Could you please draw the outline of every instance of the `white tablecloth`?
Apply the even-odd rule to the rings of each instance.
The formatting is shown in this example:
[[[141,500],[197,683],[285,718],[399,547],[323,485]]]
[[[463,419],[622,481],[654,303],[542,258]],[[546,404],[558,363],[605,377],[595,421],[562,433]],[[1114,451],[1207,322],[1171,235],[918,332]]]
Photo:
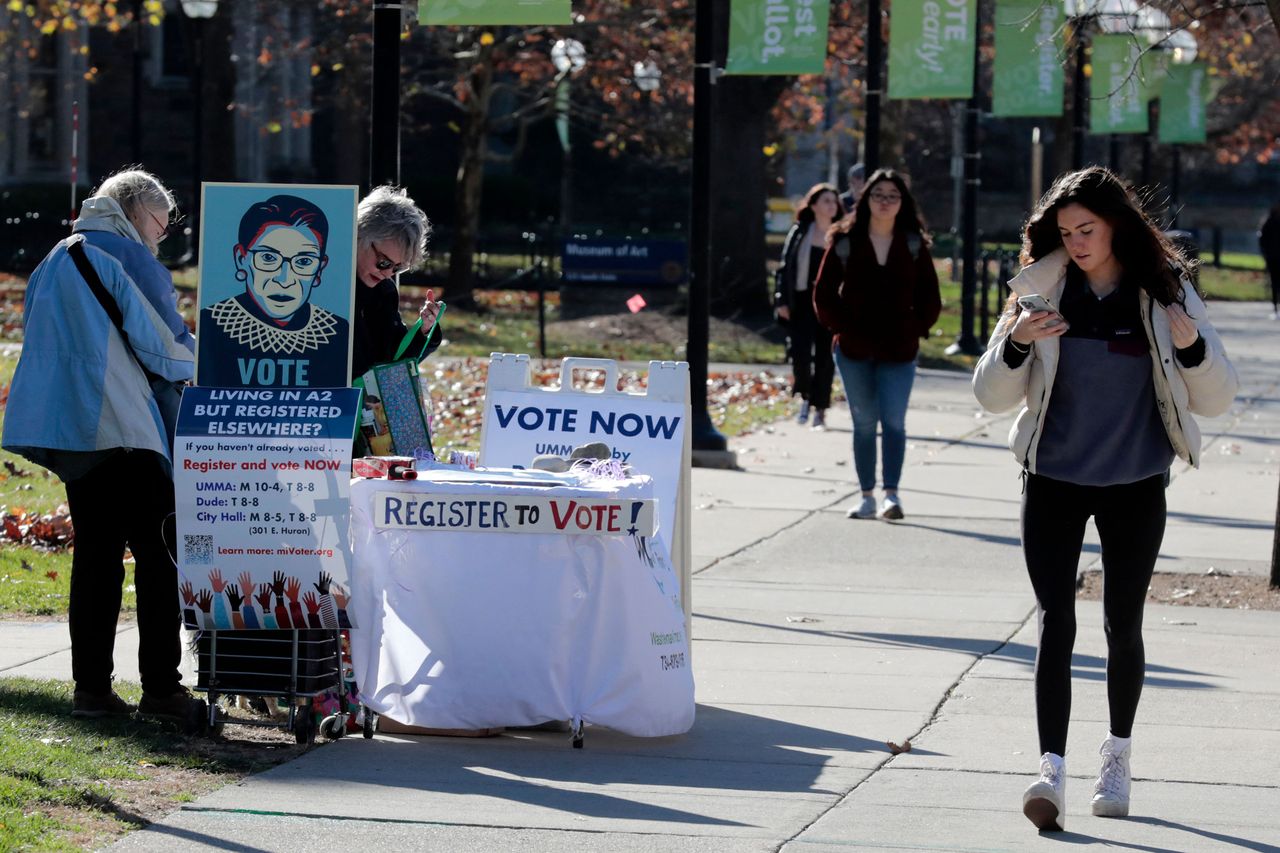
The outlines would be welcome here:
[[[352,483],[352,607],[360,628],[351,632],[354,669],[365,705],[400,722],[434,728],[474,729],[539,724],[553,719],[598,724],[635,736],[661,736],[687,732],[694,720],[694,689],[677,578],[659,536],[462,532],[441,528],[404,530],[381,525],[374,511],[378,492],[429,494],[442,500],[546,498],[643,500],[652,498],[650,478],[584,480],[581,476],[505,470],[470,471],[424,471],[416,481],[359,480]]]

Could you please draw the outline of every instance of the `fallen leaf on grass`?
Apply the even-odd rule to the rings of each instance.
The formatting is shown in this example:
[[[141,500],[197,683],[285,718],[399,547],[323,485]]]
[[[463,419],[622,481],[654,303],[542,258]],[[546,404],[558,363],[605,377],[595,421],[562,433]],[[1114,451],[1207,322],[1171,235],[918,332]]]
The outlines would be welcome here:
[[[59,574],[56,570],[50,570],[45,572],[45,576],[51,580],[57,581]]]
[[[16,464],[10,460],[4,460],[3,466],[9,475],[16,477],[26,477],[30,476],[30,472],[28,470],[18,468]]]
[[[21,560],[21,568],[29,572],[33,571],[34,567],[25,558]]]

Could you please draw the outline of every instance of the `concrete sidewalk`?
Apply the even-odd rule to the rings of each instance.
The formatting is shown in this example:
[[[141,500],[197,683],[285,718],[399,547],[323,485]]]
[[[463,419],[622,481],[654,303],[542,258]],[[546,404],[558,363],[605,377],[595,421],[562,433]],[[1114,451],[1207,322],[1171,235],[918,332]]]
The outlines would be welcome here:
[[[694,471],[694,660],[699,708],[694,730],[684,737],[644,740],[589,729],[584,750],[572,750],[565,735],[519,732],[484,740],[385,736],[343,739],[269,772],[208,795],[116,845],[121,850],[289,850],[323,845],[425,850],[617,851],[1036,850],[1062,844],[1154,851],[1280,850],[1280,714],[1280,613],[1152,606],[1147,609],[1148,680],[1135,731],[1133,816],[1125,820],[1092,818],[1087,803],[1106,726],[1105,651],[1099,603],[1080,601],[1066,834],[1039,836],[1020,812],[1020,793],[1038,769],[1031,682],[1036,625],[1018,543],[1019,477],[1005,442],[1011,418],[981,415],[965,375],[922,370],[913,396],[902,522],[851,521],[843,513],[854,497],[848,410],[832,410],[831,430],[818,434],[789,423],[733,442],[744,471]],[[1229,415],[1205,423],[1204,470],[1174,469],[1169,526],[1159,570],[1201,572],[1211,568],[1267,573],[1276,495],[1280,360],[1269,340],[1280,330],[1263,306],[1214,304],[1211,309],[1243,378],[1242,393]],[[2,674],[26,674],[32,664],[6,668],[19,634],[50,629],[7,625],[0,633]],[[888,741],[912,741],[911,752],[892,757]],[[1086,568],[1098,560],[1095,538],[1081,559]]]

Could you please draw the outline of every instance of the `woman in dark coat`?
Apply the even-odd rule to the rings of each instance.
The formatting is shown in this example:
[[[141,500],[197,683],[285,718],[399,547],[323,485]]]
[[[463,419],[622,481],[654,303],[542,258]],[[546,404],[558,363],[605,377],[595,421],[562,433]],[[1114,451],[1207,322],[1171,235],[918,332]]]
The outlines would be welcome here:
[[[863,498],[847,512],[850,518],[904,518],[898,488],[906,447],[905,416],[915,373],[920,338],[927,337],[941,310],[939,285],[921,215],[902,175],[883,168],[872,175],[853,213],[836,228],[832,247],[816,281],[814,296],[817,319],[836,336],[835,358],[845,389],[854,422],[853,456]],[[877,425],[881,432],[883,500],[878,511],[875,499]]]
[[[779,322],[787,325],[789,332],[789,351],[794,374],[793,394],[799,395],[802,401],[798,418],[800,424],[807,423],[812,412],[812,428],[819,431],[825,428],[825,410],[829,407],[834,373],[831,333],[818,322],[813,310],[812,289],[822,262],[825,236],[841,212],[836,187],[823,183],[812,187],[797,210],[795,221],[785,239],[781,265],[775,275],[774,311]]]

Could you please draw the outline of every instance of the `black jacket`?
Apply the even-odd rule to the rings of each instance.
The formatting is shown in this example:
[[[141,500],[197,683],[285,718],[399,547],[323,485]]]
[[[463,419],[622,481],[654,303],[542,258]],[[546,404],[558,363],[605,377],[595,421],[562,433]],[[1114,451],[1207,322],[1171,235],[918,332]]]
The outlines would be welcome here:
[[[391,361],[408,329],[401,316],[399,306],[399,292],[392,277],[381,281],[372,288],[357,280],[355,306],[351,327],[352,337],[352,379],[360,377],[375,364]],[[403,357],[417,357],[421,351],[423,359],[439,347],[442,337],[442,328],[438,324],[429,344],[424,337],[426,329],[419,330]]]

